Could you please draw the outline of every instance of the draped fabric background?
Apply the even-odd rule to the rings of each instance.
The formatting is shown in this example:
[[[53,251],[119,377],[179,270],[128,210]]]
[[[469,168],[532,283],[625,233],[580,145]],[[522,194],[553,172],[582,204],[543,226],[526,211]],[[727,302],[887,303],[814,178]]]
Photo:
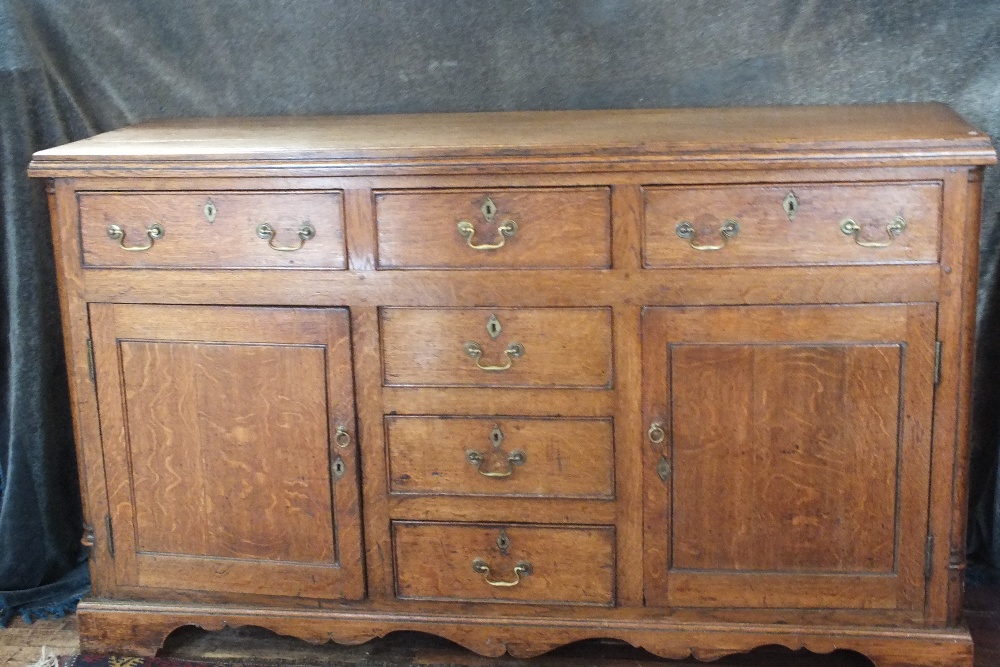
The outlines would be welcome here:
[[[313,2],[301,0],[134,2],[115,0],[0,0],[0,374],[0,592],[0,622],[17,610],[28,614],[60,612],[85,590],[85,571],[79,568],[81,521],[44,186],[28,181],[24,170],[33,151],[147,119],[190,116],[360,113],[942,101],[991,134],[1000,136],[1000,4],[994,0],[712,0],[477,0]],[[1000,171],[987,170],[975,406],[971,547],[974,560],[1000,568],[1000,511],[995,492],[1000,434],[1000,291],[993,286],[1000,242]]]

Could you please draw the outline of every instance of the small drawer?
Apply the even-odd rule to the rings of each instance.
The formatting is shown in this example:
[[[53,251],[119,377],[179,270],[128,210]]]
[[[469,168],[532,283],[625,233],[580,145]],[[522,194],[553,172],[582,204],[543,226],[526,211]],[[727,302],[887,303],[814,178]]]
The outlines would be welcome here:
[[[600,269],[610,267],[610,190],[606,187],[583,187],[579,188],[535,188],[414,191],[382,191],[375,194],[378,241],[378,267],[387,269],[420,268],[585,268]]]
[[[384,366],[384,382],[388,386],[567,387],[608,388],[612,375],[611,313],[609,308],[461,309],[385,308],[380,310]]]
[[[611,606],[614,602],[614,528],[607,526],[531,526],[520,524],[463,524],[397,521],[393,523],[397,597],[407,599],[506,602]]]
[[[391,493],[398,494],[452,495],[610,499],[614,497],[613,429],[611,419],[529,419],[506,417],[473,418],[463,417],[393,417],[386,417]]]
[[[787,186],[727,185],[645,187],[644,262],[645,267],[828,264],[932,263],[937,262],[943,192],[939,183],[896,183],[892,184],[800,184]]]
[[[80,192],[78,196],[84,267],[176,267],[209,268],[313,267],[336,269],[345,269],[343,201],[341,192]]]

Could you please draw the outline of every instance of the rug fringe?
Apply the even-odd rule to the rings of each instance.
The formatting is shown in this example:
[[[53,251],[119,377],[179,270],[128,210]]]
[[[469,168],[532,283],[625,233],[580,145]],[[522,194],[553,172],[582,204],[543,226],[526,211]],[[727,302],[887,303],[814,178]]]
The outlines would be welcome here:
[[[54,651],[43,645],[41,649],[41,654],[39,659],[35,662],[25,667],[59,667],[58,657]]]

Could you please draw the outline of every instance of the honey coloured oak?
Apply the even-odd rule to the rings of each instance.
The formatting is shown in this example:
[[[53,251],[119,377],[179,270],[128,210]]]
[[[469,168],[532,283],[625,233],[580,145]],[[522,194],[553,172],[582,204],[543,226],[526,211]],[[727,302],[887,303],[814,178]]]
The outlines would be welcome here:
[[[386,418],[386,437],[391,493],[494,496],[612,499],[614,495],[614,458],[612,419],[528,419],[497,416],[491,418],[394,416]]]
[[[610,188],[595,188],[537,188],[442,191],[395,191],[374,193],[379,268],[608,268],[610,264]]]
[[[450,524],[394,522],[393,529],[397,567],[397,595],[403,599],[475,600],[493,602],[523,601],[532,603],[612,605],[614,595],[614,531],[611,527]]]
[[[939,183],[887,184],[791,184],[766,187],[737,185],[686,187],[659,187],[646,189],[645,264],[650,267],[718,265],[722,266],[759,265],[936,262],[940,231],[941,187]]]
[[[94,592],[79,608],[82,648],[89,652],[152,654],[175,628],[255,625],[312,641],[358,643],[399,629],[433,632],[486,656],[530,657],[587,637],[621,639],[668,658],[714,659],[770,643],[822,653],[844,648],[865,654],[880,667],[971,667],[973,646],[961,619],[969,400],[982,167],[996,161],[989,139],[941,104],[877,106],[647,110],[156,121],[37,153],[30,173],[47,178]]]
[[[342,194],[338,193],[238,193],[222,191],[199,192],[139,192],[123,193],[87,192],[78,194],[84,265],[96,267],[191,267],[214,268],[290,267],[345,268]]]

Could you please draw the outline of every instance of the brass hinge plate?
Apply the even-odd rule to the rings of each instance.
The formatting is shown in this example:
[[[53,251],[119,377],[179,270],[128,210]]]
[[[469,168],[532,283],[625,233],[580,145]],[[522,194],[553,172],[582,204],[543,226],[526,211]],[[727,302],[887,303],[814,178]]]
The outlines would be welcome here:
[[[934,542],[934,534],[929,534],[926,541],[925,560],[925,569],[924,567],[925,580],[930,580],[932,573]]]
[[[935,354],[934,377],[934,385],[936,386],[940,383],[941,377],[942,349],[942,342],[938,339],[935,346]]]
[[[93,341],[89,337],[86,342],[87,350],[88,371],[90,382],[96,382],[96,376]]]
[[[115,556],[114,540],[111,516],[106,514],[105,519],[106,537],[108,545],[108,552],[113,560]]]

